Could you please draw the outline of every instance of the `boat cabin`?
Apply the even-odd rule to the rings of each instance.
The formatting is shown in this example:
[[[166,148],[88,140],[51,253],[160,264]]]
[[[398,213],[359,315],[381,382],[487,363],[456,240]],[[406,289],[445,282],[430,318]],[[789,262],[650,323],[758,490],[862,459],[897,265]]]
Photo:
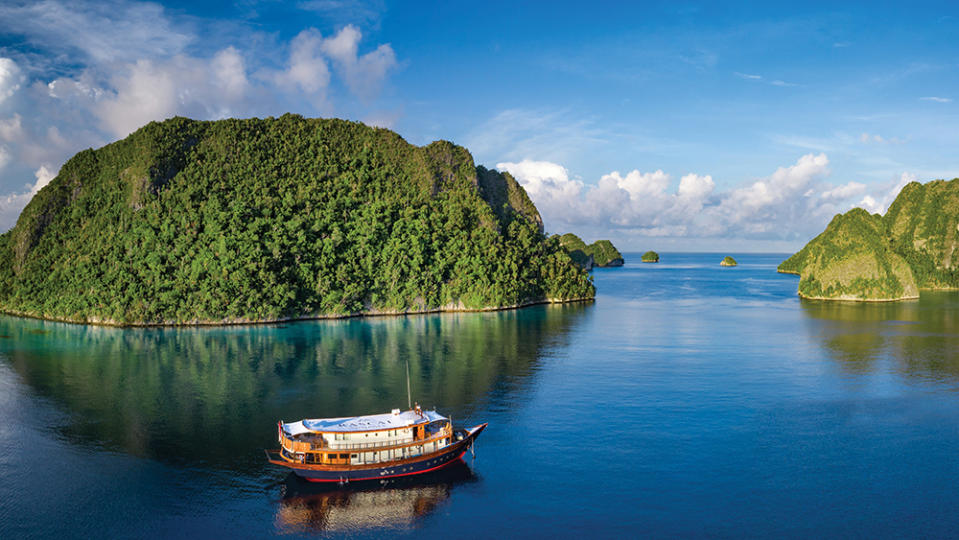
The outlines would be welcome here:
[[[293,462],[307,464],[348,466],[374,464],[401,460],[435,452],[451,443],[453,434],[450,420],[434,411],[424,411],[417,406],[410,410],[402,411],[395,409],[389,413],[363,416],[322,419],[310,419],[289,423],[280,422],[278,427],[282,458]]]

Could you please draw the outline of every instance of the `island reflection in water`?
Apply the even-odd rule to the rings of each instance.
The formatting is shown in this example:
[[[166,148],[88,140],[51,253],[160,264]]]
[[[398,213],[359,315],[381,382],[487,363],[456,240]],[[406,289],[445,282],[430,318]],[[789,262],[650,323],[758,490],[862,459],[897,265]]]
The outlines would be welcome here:
[[[454,486],[478,481],[477,477],[466,463],[458,461],[443,469],[422,475],[343,486],[307,483],[290,472],[282,488],[283,495],[276,513],[276,531],[285,534],[326,532],[343,533],[363,531],[415,528],[419,520],[427,516],[448,499]]]
[[[943,380],[959,380],[959,291],[923,291],[918,301],[861,303],[851,302],[801,301],[807,330],[839,364],[845,370],[854,374],[869,374],[880,368],[879,364],[887,361],[892,362],[892,369],[907,376]]]
[[[299,322],[282,325],[197,328],[120,329],[76,325],[0,316],[0,347],[0,362],[7,363],[35,394],[67,413],[64,423],[49,427],[64,441],[90,448],[104,448],[171,464],[214,469],[253,478],[281,474],[266,464],[261,449],[276,447],[276,421],[376,413],[406,405],[406,365],[409,361],[414,398],[427,408],[435,406],[458,424],[483,421],[472,417],[476,408],[506,407],[526,393],[544,348],[566,346],[569,333],[591,309],[589,304],[557,306],[537,306],[518,311]]]

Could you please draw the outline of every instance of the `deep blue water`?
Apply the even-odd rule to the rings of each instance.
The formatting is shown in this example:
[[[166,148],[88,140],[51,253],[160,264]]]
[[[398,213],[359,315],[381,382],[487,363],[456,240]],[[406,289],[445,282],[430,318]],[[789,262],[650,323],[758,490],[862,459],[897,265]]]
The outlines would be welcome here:
[[[565,537],[943,537],[959,533],[959,293],[924,293],[917,302],[866,305],[804,302],[795,297],[798,278],[774,272],[786,255],[736,255],[738,268],[720,268],[721,254],[664,254],[660,264],[640,264],[638,254],[629,254],[626,267],[594,270],[598,293],[595,303],[503,312],[306,322],[271,326],[186,329],[109,329],[0,317],[0,537],[342,536]],[[306,486],[266,463],[261,449],[275,447],[276,420],[382,412],[405,405],[405,361],[410,361],[415,400],[451,415],[457,424],[491,423],[476,445],[476,460],[439,475],[368,488],[324,489]]]

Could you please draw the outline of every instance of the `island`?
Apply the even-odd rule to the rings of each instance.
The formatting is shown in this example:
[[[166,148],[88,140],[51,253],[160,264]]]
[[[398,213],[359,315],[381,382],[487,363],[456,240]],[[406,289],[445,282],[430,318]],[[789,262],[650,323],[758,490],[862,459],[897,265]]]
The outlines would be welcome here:
[[[952,289],[959,288],[959,254],[955,251],[959,244],[959,178],[950,181],[938,180],[924,184],[913,182],[905,186],[884,215],[872,214],[858,207],[834,217],[825,230],[794,255],[779,265],[778,271],[800,275],[798,293],[802,298],[830,300],[869,301],[892,301],[918,298],[920,290]]]
[[[727,256],[723,258],[724,259],[720,262],[720,266],[727,267],[732,267],[737,266],[737,262],[734,258],[730,256]]]
[[[641,262],[646,263],[658,263],[660,258],[659,259],[659,254],[654,251],[646,251],[641,257]]]
[[[618,267],[624,265],[624,257],[609,240],[600,240],[588,245],[580,238],[572,233],[567,233],[561,236],[556,237],[559,243],[566,251],[575,263],[586,270],[590,270],[595,267]]]
[[[119,325],[230,324],[380,314],[510,308],[545,302],[566,302],[593,299],[595,292],[589,274],[573,263],[558,241],[544,235],[541,217],[521,186],[508,174],[476,166],[467,149],[442,140],[417,148],[392,131],[336,119],[311,119],[289,114],[277,118],[198,121],[180,117],[148,124],[121,141],[75,154],[25,208],[13,229],[0,236],[0,312],[71,322]]]

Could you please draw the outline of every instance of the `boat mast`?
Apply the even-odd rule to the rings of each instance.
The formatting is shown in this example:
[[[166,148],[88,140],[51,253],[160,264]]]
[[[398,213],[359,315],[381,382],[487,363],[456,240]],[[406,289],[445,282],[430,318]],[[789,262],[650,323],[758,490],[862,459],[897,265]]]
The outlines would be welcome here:
[[[407,384],[408,402],[408,409],[412,411],[411,390],[410,384],[409,365],[408,357],[406,360],[406,380]]]

